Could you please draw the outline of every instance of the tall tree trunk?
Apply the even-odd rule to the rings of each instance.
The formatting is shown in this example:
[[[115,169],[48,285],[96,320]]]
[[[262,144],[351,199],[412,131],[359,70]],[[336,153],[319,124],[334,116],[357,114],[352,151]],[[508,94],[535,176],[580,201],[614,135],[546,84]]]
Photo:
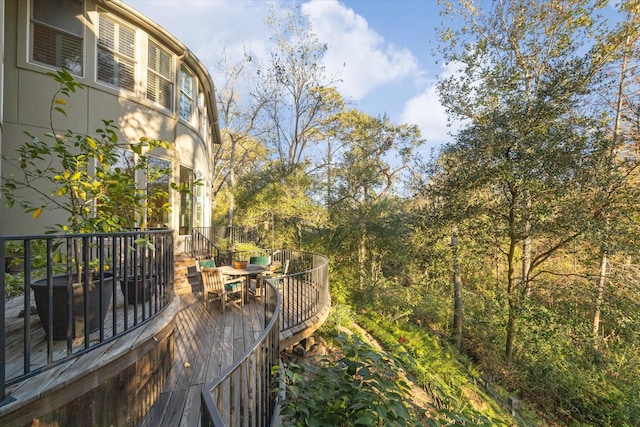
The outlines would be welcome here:
[[[521,289],[521,293],[523,297],[528,297],[530,293],[529,284],[528,278],[531,265],[531,237],[526,237],[523,241],[523,249],[522,268]]]
[[[525,237],[523,241],[522,251],[523,249],[522,264],[521,293],[523,297],[528,297],[530,292],[528,279],[531,266],[531,236],[530,238],[531,222],[529,217],[531,206],[531,199],[528,190],[525,194],[526,213],[525,216]]]
[[[616,101],[613,133],[614,145],[614,150],[617,149],[617,143],[620,137],[620,131],[621,127],[624,98],[624,90],[630,52],[634,39],[627,35],[624,46],[625,46],[621,64]],[[608,260],[607,249],[603,246],[601,250],[600,259],[600,264],[599,273],[597,281],[597,293],[594,311],[592,327],[593,338],[597,337],[600,326],[601,309],[604,298],[604,293],[606,280],[606,276]],[[607,229],[609,224],[608,218],[605,222]],[[631,20],[631,15],[628,14],[627,21]]]
[[[597,281],[597,295],[593,318],[593,322],[592,329],[594,338],[597,337],[600,326],[601,309],[604,298],[604,294],[606,279],[608,259],[607,255],[607,251],[603,248],[601,252],[599,273]]]
[[[462,329],[463,325],[463,319],[462,282],[459,270],[459,263],[457,246],[458,240],[457,229],[452,232],[451,240],[453,260],[453,285],[454,293],[453,291],[454,306],[453,329],[455,347],[458,352],[461,352]]]
[[[359,268],[358,281],[359,289],[364,289],[365,278],[367,270],[366,269],[366,238],[363,234],[359,242],[358,253],[358,262]]]
[[[508,255],[507,289],[508,305],[508,315],[507,334],[505,346],[505,359],[508,364],[511,362],[513,354],[513,347],[516,331],[516,319],[517,299],[515,269],[514,259],[515,257],[516,239],[511,237],[510,245]]]

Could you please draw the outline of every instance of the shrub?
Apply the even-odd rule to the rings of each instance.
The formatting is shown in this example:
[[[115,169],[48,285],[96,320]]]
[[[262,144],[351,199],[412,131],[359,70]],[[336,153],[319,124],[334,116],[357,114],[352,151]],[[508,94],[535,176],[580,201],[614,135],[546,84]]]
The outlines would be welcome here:
[[[286,397],[282,405],[281,414],[285,425],[306,426],[351,426],[355,425],[378,426],[414,426],[422,425],[416,412],[408,403],[410,396],[410,388],[400,375],[398,362],[394,357],[374,350],[355,336],[339,336],[343,357],[335,362],[326,357],[319,360],[318,366],[291,363],[286,366],[284,372],[286,383]]]

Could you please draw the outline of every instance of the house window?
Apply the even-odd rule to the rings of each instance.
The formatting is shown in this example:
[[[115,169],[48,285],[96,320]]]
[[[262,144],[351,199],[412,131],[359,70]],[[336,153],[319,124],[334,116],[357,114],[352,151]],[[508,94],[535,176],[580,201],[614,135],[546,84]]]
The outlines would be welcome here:
[[[186,167],[182,166],[180,168],[180,181],[179,186],[181,190],[180,197],[180,212],[179,235],[190,235],[192,230],[193,212],[193,199],[192,195],[193,179],[193,170]]]
[[[204,185],[194,185],[193,191],[195,198],[195,227],[204,227]],[[203,182],[203,175],[201,172],[197,172],[195,176],[198,182]]]
[[[198,99],[197,97],[198,104],[197,108],[198,114],[198,118],[199,128],[202,135],[207,135],[207,117],[205,101],[205,96],[201,86],[198,90]]]
[[[46,0],[33,0],[32,6],[32,33],[30,59],[34,62],[64,69],[75,75],[82,75],[83,69],[83,23],[82,19],[83,5],[81,0],[60,0],[56,1]]]
[[[191,122],[194,110],[194,78],[192,73],[184,67],[181,67],[180,74],[180,87],[179,110],[180,118],[187,122]]]
[[[125,26],[101,13],[99,17],[98,42],[97,75],[98,81],[108,84],[112,86],[130,91],[134,91],[135,76],[135,30]]]
[[[149,208],[147,214],[147,220],[150,228],[168,228],[171,226],[170,221],[170,209],[166,208],[170,205],[170,177],[172,173],[172,162],[151,156],[148,157],[150,169],[153,171],[153,175],[147,183],[147,198]]]
[[[147,90],[147,98],[157,103],[170,110],[172,109],[173,87],[173,71],[172,58],[170,54],[153,41],[149,41],[148,50]]]

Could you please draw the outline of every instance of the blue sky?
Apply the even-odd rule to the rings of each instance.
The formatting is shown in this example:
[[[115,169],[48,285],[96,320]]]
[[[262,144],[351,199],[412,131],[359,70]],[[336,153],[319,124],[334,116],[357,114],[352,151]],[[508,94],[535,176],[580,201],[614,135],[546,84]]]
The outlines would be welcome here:
[[[436,0],[123,0],[128,4],[163,26],[190,48],[208,68],[215,82],[222,80],[216,71],[223,49],[229,54],[232,64],[240,59],[244,48],[255,58],[267,58],[269,50],[269,27],[264,23],[272,5],[276,8],[299,4],[305,14],[309,15],[313,30],[322,42],[328,43],[328,51],[324,59],[324,65],[330,75],[340,74],[342,81],[337,85],[343,96],[353,101],[353,106],[373,116],[388,115],[396,124],[405,123],[418,125],[426,142],[424,152],[450,141],[445,111],[438,101],[435,85],[437,74],[443,73],[432,54],[437,45],[436,28],[441,21],[440,12],[441,7]],[[614,5],[618,1],[612,0],[604,12],[612,19],[618,19]]]
[[[342,81],[338,86],[342,94],[353,101],[355,107],[373,116],[387,114],[395,123],[418,124],[428,147],[435,147],[447,141],[446,117],[433,87],[438,70],[431,53],[435,46],[436,35],[435,28],[440,20],[439,13],[440,7],[436,0],[310,0],[306,1],[226,0],[123,0],[128,4],[164,27],[192,50],[208,68],[216,82],[216,70],[223,48],[233,58],[239,58],[244,48],[249,50],[254,58],[265,58],[268,53],[269,27],[263,22],[269,14],[270,4],[277,8],[283,5],[301,4],[303,12],[309,15],[315,34],[329,46],[324,65],[330,74],[340,73]]]

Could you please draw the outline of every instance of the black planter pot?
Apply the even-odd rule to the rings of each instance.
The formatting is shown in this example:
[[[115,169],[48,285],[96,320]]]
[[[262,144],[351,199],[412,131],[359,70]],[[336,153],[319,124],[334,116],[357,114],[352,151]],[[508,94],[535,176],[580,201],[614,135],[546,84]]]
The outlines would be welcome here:
[[[83,283],[78,283],[76,275],[72,275],[73,303],[73,311],[74,319],[73,324],[69,325],[68,320],[68,302],[67,275],[57,275],[53,277],[53,317],[52,334],[54,340],[65,340],[69,331],[72,337],[81,337],[84,333],[84,289],[88,288],[89,333],[99,329],[106,316],[113,294],[113,275],[106,272],[102,287],[98,279],[92,280],[86,287]],[[39,317],[45,332],[48,333],[49,327],[49,300],[47,280],[42,279],[30,284],[34,294]],[[100,301],[102,301],[102,318],[100,318]]]
[[[144,279],[139,276],[130,276],[125,280],[122,278],[119,279],[121,291],[128,304],[135,304],[150,300],[151,296],[155,294],[155,290],[157,281],[155,276]],[[137,288],[137,297],[136,294],[136,286]]]
[[[24,260],[24,256],[16,255],[10,256],[5,256],[5,272],[14,274],[23,272],[25,265]]]

